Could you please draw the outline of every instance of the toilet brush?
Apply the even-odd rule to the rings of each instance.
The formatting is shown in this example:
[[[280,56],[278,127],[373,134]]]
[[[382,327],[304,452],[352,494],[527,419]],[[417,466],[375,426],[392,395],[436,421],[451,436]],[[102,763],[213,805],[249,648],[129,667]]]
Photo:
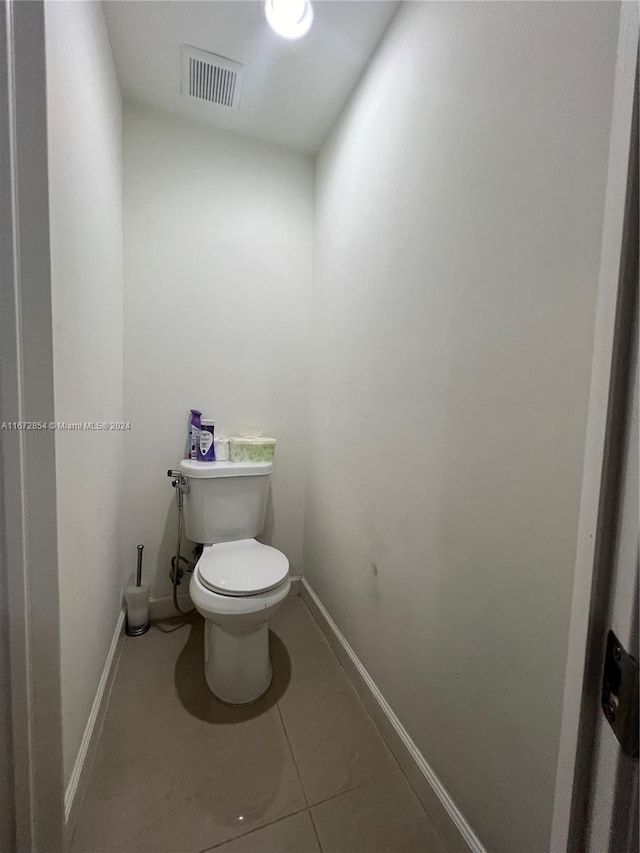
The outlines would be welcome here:
[[[126,626],[125,631],[128,636],[138,636],[144,634],[150,628],[149,615],[149,602],[150,584],[142,582],[142,562],[144,545],[140,544],[137,548],[137,560],[136,583],[127,585],[125,591],[126,613]]]

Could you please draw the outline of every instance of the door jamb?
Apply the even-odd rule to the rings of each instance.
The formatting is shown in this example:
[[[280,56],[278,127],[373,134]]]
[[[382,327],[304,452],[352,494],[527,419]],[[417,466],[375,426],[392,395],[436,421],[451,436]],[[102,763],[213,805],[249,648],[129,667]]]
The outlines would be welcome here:
[[[47,430],[2,429],[0,435],[5,500],[0,505],[0,568],[7,577],[8,637],[15,820],[15,849],[27,853],[63,853],[64,833],[60,648],[54,431]],[[42,0],[0,0],[0,249],[0,421],[52,421],[54,417],[47,146],[47,117],[44,6]]]
[[[554,853],[565,853],[570,847],[572,818],[583,792],[585,768],[580,766],[579,735],[583,696],[588,666],[587,652],[592,598],[597,564],[601,514],[608,497],[606,493],[607,426],[611,411],[610,400],[615,373],[627,366],[616,363],[615,340],[619,301],[622,297],[620,282],[631,134],[639,32],[638,11],[636,2],[621,2],[621,9],[610,138],[593,353],[574,579],[563,703],[550,850]]]

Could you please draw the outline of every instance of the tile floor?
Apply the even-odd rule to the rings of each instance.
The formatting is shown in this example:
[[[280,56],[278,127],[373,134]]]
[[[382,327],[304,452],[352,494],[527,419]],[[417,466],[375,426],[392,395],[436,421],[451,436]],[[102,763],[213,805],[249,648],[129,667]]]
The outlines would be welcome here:
[[[383,853],[445,853],[444,845],[357,696],[349,680],[300,597],[288,597],[274,621],[270,638],[274,677],[270,692],[257,704],[234,709],[218,702],[205,686],[202,661],[203,625],[200,617],[159,622],[142,638],[126,638],[85,796],[70,845],[71,853],[195,853],[216,848],[217,853]]]

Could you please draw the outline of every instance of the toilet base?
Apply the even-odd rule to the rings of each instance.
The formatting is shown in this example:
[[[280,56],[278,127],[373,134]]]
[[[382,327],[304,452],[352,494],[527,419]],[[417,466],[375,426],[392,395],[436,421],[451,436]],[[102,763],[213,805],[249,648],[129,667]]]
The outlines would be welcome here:
[[[195,606],[205,620],[204,653],[206,682],[212,693],[224,703],[232,705],[245,705],[257,701],[268,691],[272,678],[272,669],[269,653],[269,623],[289,593],[291,585],[288,577],[278,587],[256,595],[235,597],[218,594],[204,587],[194,570],[190,584],[190,595]]]
[[[238,630],[235,624],[230,631],[226,626],[206,619],[204,640],[205,652],[205,676],[207,684],[212,693],[223,703],[231,705],[246,705],[258,701],[269,689],[272,679],[272,669],[269,653],[269,639],[268,622],[248,626],[243,630]]]

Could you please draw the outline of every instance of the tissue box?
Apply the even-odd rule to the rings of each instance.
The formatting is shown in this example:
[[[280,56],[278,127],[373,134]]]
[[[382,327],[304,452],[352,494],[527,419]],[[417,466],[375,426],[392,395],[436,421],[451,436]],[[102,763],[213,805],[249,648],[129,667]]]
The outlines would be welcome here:
[[[229,438],[229,459],[233,462],[272,462],[275,455],[276,439],[267,437],[243,437],[239,436]]]

